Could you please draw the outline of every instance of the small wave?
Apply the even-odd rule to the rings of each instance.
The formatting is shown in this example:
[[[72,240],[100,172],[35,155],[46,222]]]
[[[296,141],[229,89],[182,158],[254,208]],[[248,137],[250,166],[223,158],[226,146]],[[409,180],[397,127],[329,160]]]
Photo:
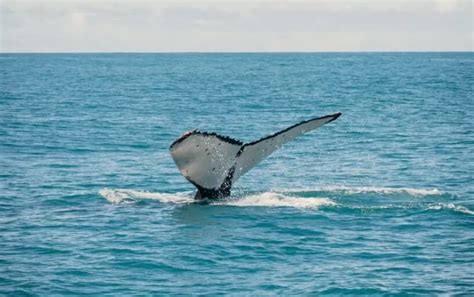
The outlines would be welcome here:
[[[474,211],[471,210],[466,207],[460,205],[456,205],[452,203],[435,203],[437,204],[432,204],[428,206],[428,209],[433,210],[440,210],[447,209],[452,210],[456,212],[464,213],[465,214],[474,215]]]
[[[291,189],[276,191],[279,192],[312,192],[310,191],[319,192],[340,192],[346,194],[376,193],[383,194],[394,194],[405,193],[414,196],[444,195],[444,193],[436,188],[432,189],[403,188],[387,187],[361,187],[339,186],[320,186],[322,187],[313,188]]]
[[[104,188],[99,191],[100,195],[110,202],[116,204],[121,203],[132,202],[138,200],[148,199],[153,200],[157,200],[164,203],[171,203],[180,204],[193,203],[194,200],[190,192],[183,192],[174,194],[166,193],[157,193],[141,191],[125,189],[114,189]]]
[[[233,200],[225,201],[217,204],[234,206],[245,207],[283,207],[306,208],[318,208],[322,206],[333,206],[337,204],[328,198],[312,198],[292,197],[284,195],[280,193],[270,192],[266,192],[261,194],[251,195]]]
[[[474,63],[474,59],[464,58],[465,59],[453,58],[434,58],[430,60],[434,62],[446,62],[463,63]]]

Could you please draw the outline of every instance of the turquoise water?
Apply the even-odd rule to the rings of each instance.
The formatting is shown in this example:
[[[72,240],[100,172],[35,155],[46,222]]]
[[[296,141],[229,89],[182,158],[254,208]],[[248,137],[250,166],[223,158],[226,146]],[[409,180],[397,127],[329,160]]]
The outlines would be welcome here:
[[[325,53],[305,54],[0,54],[0,295],[130,295],[203,294],[209,295],[422,294],[474,294],[474,124],[474,53]],[[168,153],[168,145],[187,130],[198,128],[250,142],[305,119],[341,111],[343,117],[290,143],[239,180],[230,199],[207,205],[192,203],[194,187],[181,176]]]

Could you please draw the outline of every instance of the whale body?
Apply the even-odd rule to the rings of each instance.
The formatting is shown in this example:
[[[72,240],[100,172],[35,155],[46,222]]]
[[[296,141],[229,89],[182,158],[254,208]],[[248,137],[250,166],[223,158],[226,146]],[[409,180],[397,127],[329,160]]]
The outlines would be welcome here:
[[[225,136],[196,130],[186,132],[171,144],[169,149],[172,157],[182,175],[197,188],[195,199],[217,199],[226,197],[230,195],[232,185],[243,175],[284,144],[303,134],[335,120],[342,114],[336,113],[331,115],[315,118],[298,123],[278,132],[255,141],[247,143]]]

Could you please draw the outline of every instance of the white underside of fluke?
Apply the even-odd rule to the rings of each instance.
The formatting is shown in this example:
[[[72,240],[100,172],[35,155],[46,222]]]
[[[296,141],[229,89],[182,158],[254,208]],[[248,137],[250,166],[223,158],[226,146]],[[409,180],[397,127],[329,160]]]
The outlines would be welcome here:
[[[213,134],[204,134],[193,130],[190,135],[176,145],[172,146],[170,149],[171,154],[182,175],[192,182],[197,184],[204,188],[211,189],[219,188],[236,161],[236,156],[242,145],[243,144],[231,143]]]
[[[274,134],[263,138],[257,141],[245,144],[237,140],[211,133],[202,132],[195,130],[186,133],[176,140],[170,147],[171,155],[182,175],[195,185],[208,189],[219,189],[226,179],[230,177],[233,184],[240,177],[286,143],[303,134],[317,128],[338,118],[341,114],[337,113],[299,123]]]

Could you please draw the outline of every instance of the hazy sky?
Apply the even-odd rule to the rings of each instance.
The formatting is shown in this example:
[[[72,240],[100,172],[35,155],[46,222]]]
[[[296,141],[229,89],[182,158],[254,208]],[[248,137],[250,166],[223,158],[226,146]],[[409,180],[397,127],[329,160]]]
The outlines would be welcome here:
[[[405,0],[284,1],[158,1],[64,0],[60,1],[22,0],[0,0],[0,51],[5,52],[177,52],[202,51],[206,52],[265,51],[472,51],[474,45],[473,22],[473,0]]]

